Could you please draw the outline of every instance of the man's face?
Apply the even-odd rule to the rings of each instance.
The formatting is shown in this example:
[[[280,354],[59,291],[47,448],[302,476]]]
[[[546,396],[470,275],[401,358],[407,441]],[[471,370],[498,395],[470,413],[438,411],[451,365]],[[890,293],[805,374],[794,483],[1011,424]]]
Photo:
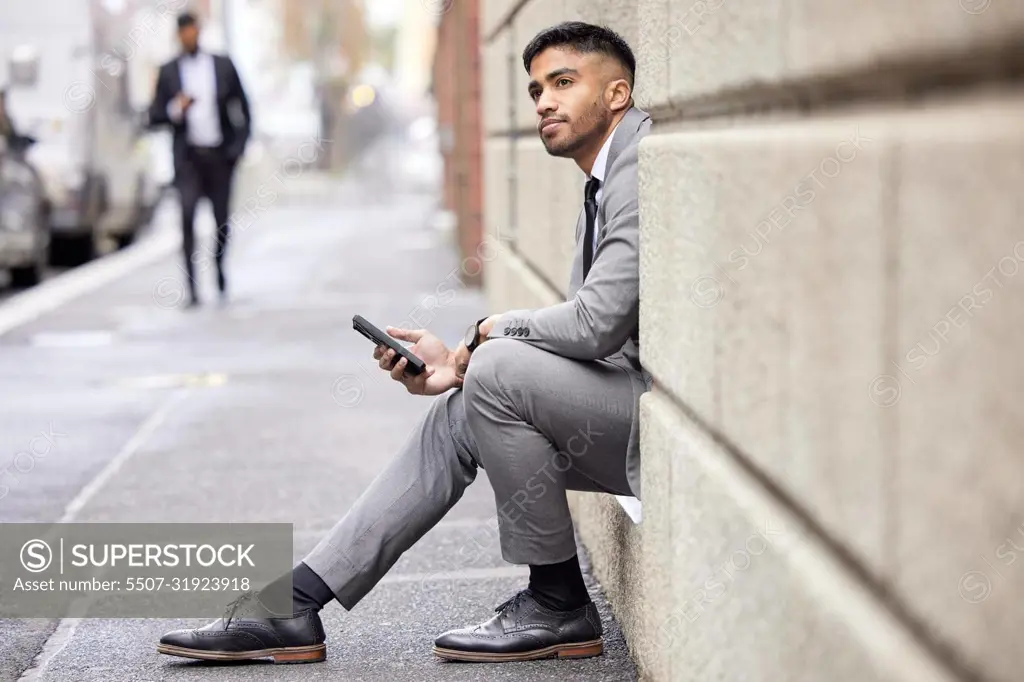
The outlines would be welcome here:
[[[193,24],[179,28],[178,34],[179,40],[183,50],[189,53],[195,52],[198,44],[199,30],[197,25]]]
[[[536,56],[531,64],[529,93],[536,106],[538,133],[549,155],[574,158],[581,152],[585,152],[603,140],[613,121],[614,113],[606,100],[606,87],[615,75],[608,70],[614,68],[602,54],[578,54],[566,49],[552,47]]]

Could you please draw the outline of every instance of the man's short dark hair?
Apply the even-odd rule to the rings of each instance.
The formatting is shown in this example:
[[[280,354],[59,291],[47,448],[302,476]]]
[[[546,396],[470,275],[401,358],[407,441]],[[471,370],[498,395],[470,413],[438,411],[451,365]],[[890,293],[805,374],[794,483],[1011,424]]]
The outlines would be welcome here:
[[[177,16],[177,26],[179,30],[187,27],[197,25],[197,19],[195,14],[188,12],[183,12]]]
[[[564,47],[580,54],[599,53],[616,59],[627,70],[627,78],[632,88],[636,69],[636,62],[632,50],[622,37],[608,28],[582,22],[564,22],[541,31],[534,37],[524,50],[523,61],[525,69],[529,73],[532,61],[546,49],[554,47]]]

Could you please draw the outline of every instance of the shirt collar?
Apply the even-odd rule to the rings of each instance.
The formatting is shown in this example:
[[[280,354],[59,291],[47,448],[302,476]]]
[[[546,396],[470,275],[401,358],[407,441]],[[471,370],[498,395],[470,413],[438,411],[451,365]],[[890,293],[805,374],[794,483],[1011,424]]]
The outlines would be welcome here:
[[[606,174],[608,158],[615,133],[619,124],[616,124],[616,126],[609,135],[600,150],[598,155],[595,160],[590,176],[591,178],[595,178],[603,184],[605,179]]]

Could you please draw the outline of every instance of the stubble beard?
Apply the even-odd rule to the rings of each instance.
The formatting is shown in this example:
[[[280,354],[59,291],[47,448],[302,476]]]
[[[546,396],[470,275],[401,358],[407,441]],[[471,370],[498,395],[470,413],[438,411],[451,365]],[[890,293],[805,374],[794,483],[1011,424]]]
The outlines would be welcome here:
[[[599,99],[592,104],[585,113],[575,120],[569,122],[569,134],[566,139],[549,141],[541,135],[542,142],[549,155],[557,157],[571,157],[594,140],[600,138],[607,127],[612,115],[610,111],[603,106],[603,102]]]

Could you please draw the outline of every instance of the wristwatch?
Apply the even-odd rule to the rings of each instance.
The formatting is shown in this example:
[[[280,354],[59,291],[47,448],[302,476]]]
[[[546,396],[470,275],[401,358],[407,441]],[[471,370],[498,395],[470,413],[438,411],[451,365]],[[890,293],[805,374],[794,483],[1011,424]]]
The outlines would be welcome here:
[[[486,317],[479,320],[468,328],[465,335],[464,343],[471,354],[482,342],[480,336],[480,325],[488,318]]]

